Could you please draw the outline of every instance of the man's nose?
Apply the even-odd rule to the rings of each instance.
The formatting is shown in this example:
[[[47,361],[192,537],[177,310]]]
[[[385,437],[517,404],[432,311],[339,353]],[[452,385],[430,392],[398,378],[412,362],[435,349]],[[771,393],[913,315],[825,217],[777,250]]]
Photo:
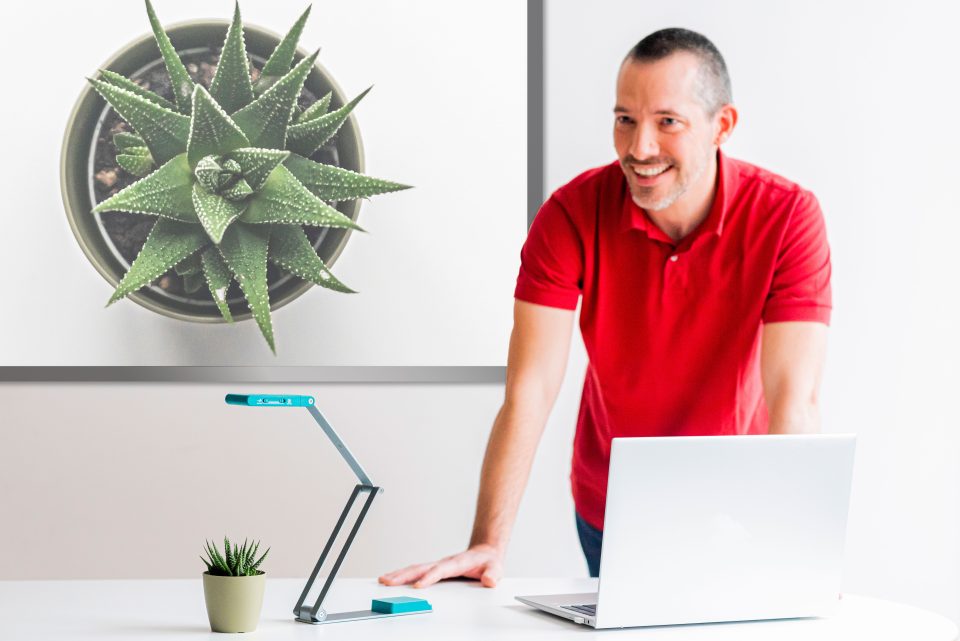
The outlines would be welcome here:
[[[648,125],[638,124],[635,131],[630,151],[633,156],[639,160],[650,157],[654,157],[659,155],[659,147],[656,134],[656,129]]]

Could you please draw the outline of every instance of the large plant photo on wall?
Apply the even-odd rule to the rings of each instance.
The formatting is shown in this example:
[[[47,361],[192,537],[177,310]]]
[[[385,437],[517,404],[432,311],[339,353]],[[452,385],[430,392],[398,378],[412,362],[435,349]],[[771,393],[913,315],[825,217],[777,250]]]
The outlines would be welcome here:
[[[242,24],[239,4],[230,23],[192,22],[164,30],[148,0],[146,6],[153,35],[132,43],[107,62],[81,95],[68,124],[61,159],[61,184],[68,221],[87,258],[115,289],[107,305],[126,297],[153,311],[185,321],[228,322],[253,318],[272,352],[276,352],[270,311],[298,297],[315,284],[339,292],[353,292],[329,271],[357,224],[361,199],[408,188],[402,184],[363,175],[363,151],[353,110],[366,91],[347,102],[330,74],[296,46],[310,11],[309,7],[282,39]]]

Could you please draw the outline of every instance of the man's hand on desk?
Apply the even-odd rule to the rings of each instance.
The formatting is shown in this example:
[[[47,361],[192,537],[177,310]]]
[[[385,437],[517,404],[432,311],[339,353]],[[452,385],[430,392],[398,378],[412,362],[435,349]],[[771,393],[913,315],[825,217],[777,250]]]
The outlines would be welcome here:
[[[464,577],[479,580],[484,587],[494,587],[502,577],[503,572],[502,553],[493,546],[485,544],[472,545],[465,551],[434,562],[415,565],[379,576],[380,584],[393,586],[398,585],[411,584],[416,588],[427,587],[445,578]]]

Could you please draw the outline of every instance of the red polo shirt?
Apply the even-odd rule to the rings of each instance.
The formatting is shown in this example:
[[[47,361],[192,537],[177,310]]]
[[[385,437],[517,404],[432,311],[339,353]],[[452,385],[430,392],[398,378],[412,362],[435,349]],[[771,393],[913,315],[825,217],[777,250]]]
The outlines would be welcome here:
[[[589,524],[602,530],[611,438],[622,436],[705,435],[767,433],[768,419],[761,385],[759,357],[762,324],[783,321],[829,322],[831,308],[830,257],[822,214],[813,194],[777,175],[718,153],[718,189],[708,218],[678,243],[661,231],[633,201],[618,162],[587,171],[553,193],[537,214],[523,248],[515,298],[532,303],[573,310],[582,294],[580,325],[589,361],[584,384],[574,445],[571,478],[576,509]]]

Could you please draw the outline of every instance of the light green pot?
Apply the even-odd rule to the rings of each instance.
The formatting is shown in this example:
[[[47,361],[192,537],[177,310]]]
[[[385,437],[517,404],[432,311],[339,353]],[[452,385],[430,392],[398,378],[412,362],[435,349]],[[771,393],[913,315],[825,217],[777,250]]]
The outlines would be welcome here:
[[[229,633],[250,632],[256,630],[261,613],[265,584],[265,574],[238,577],[230,576],[216,576],[203,572],[203,585],[207,612],[212,631]]]

